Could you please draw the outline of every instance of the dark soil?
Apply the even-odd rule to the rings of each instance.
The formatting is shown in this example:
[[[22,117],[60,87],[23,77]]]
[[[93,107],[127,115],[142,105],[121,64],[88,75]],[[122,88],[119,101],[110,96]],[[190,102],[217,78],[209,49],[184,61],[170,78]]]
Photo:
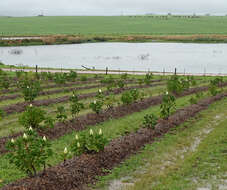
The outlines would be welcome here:
[[[183,109],[179,110],[167,120],[160,120],[156,126],[154,130],[145,128],[141,128],[136,132],[131,133],[128,135],[112,140],[110,144],[104,148],[105,150],[96,154],[84,154],[80,156],[69,160],[56,166],[48,168],[45,173],[40,173],[37,177],[31,178],[26,178],[18,181],[2,188],[2,190],[71,190],[82,190],[86,184],[94,183],[96,180],[96,176],[99,176],[109,174],[106,171],[111,169],[123,162],[125,159],[139,151],[145,144],[152,143],[158,137],[160,137],[167,133],[170,129],[181,124],[192,117],[193,117],[199,112],[206,109],[210,104],[223,98],[227,97],[227,93],[223,94],[220,94],[214,97],[211,97],[201,101],[197,104],[189,106]]]

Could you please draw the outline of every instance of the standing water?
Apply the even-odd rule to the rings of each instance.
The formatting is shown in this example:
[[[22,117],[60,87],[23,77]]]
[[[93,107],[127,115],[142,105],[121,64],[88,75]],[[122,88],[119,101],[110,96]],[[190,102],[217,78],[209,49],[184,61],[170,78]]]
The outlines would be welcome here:
[[[204,44],[182,43],[91,43],[87,44],[60,45],[42,46],[10,47],[0,47],[0,61],[8,65],[21,65],[45,67],[60,68],[82,69],[82,65],[89,68],[102,69],[108,68],[114,70],[143,71],[158,71],[162,72],[164,68],[166,72],[173,71],[176,67],[178,72],[197,73],[208,73],[223,74],[227,73],[227,44]]]

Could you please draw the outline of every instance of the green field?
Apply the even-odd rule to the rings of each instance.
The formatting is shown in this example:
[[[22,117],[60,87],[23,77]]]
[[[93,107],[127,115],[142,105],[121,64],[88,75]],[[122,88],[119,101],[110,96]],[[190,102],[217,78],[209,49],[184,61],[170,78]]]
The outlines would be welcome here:
[[[0,36],[15,36],[38,35],[54,35],[58,34],[75,35],[81,34],[82,35],[175,35],[182,34],[186,35],[203,34],[227,34],[227,16],[203,16],[196,18],[182,18],[171,16],[172,17],[150,16],[77,16],[67,16],[49,17],[43,16],[45,17],[22,17],[18,18],[12,17],[0,17]]]

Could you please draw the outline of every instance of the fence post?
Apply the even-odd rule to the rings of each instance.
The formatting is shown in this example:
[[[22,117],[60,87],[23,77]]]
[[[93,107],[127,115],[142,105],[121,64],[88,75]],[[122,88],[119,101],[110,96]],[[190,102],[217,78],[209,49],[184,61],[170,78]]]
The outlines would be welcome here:
[[[175,71],[174,73],[176,76],[177,72],[177,68],[175,68]]]
[[[38,65],[36,65],[36,74],[38,71]]]
[[[108,67],[106,67],[106,76],[108,73]]]

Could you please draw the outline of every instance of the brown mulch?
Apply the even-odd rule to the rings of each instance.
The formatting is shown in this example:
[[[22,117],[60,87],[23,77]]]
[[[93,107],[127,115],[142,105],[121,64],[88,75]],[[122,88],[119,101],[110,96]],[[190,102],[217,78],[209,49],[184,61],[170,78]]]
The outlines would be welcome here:
[[[175,114],[170,117],[168,121],[164,120],[160,120],[156,126],[154,130],[145,128],[141,128],[136,132],[131,133],[128,135],[112,140],[110,144],[105,147],[104,151],[100,152],[96,154],[84,154],[78,157],[68,160],[64,163],[48,168],[45,173],[40,173],[37,177],[31,178],[27,178],[19,180],[9,185],[2,188],[2,190],[64,190],[82,190],[84,185],[96,182],[96,176],[106,175],[108,172],[104,172],[111,169],[123,162],[127,158],[138,151],[146,144],[153,142],[155,138],[160,137],[167,133],[170,129],[181,124],[192,117],[193,117],[199,112],[206,109],[210,104],[223,98],[227,97],[227,93],[223,94],[220,94],[214,97],[207,98],[201,101],[197,104],[189,106],[183,109],[178,110]]]

